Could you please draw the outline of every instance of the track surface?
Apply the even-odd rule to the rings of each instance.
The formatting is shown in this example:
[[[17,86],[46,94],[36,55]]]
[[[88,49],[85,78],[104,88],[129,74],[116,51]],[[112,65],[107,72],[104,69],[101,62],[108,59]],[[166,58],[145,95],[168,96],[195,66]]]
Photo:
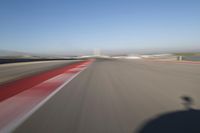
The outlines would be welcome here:
[[[74,62],[76,61],[68,61],[64,60],[62,61],[48,61],[32,62],[18,63],[6,64],[0,65],[0,84],[14,80],[19,79],[23,77],[29,76],[35,74],[50,70],[59,67],[64,66],[70,63]]]
[[[182,103],[181,96],[188,96],[194,99],[193,109],[200,109],[200,65],[188,64],[159,63],[130,60],[98,60],[92,64],[92,65],[73,80],[55,95],[20,126],[15,131],[15,133],[131,133],[140,132],[146,123],[160,115],[180,111],[190,112],[190,110],[186,110]],[[185,128],[183,124],[181,128]]]

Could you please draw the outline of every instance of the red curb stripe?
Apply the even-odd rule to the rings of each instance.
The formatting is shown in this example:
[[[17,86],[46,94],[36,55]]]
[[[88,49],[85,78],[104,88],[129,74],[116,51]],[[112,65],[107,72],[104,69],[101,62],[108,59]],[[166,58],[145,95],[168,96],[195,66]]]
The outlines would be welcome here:
[[[7,83],[2,85],[0,85],[0,102],[9,98],[23,91],[35,86],[36,85],[41,83],[45,81],[46,80],[63,73],[69,71],[69,70],[87,62],[88,61],[83,61],[81,62],[76,63],[63,67],[59,68],[49,71],[39,74],[28,77],[14,81],[14,82]]]
[[[70,76],[67,74],[61,74],[61,75],[55,78],[56,79],[53,78],[43,82],[42,83],[24,91],[0,103],[0,131],[1,133],[1,129],[5,128],[11,124],[11,128],[13,122],[15,123],[20,119],[21,119],[29,112],[47,97],[52,93],[57,90],[57,88],[65,82]]]
[[[4,101],[0,102],[0,132],[11,132],[37,110],[47,101],[58,92],[74,78],[81,72],[87,68],[93,61],[94,60],[90,60],[83,62],[79,63],[79,65],[72,65],[76,67],[71,67],[71,69],[67,69],[62,73],[46,80],[43,82],[34,86],[34,87],[27,89],[22,92],[11,97]],[[74,71],[70,71],[74,69],[80,70],[75,72]]]

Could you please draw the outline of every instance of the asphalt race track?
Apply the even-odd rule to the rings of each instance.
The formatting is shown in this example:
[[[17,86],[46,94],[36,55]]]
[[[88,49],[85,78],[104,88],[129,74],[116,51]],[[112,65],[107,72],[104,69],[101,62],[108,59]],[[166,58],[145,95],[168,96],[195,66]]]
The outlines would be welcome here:
[[[166,62],[155,62],[139,60],[117,60],[111,59],[109,60],[97,60],[90,66],[65,86],[23,123],[13,132],[16,133],[166,133],[173,133],[186,132],[195,133],[200,132],[200,78],[200,64],[182,64]]]
[[[46,61],[32,62],[16,63],[6,64],[0,65],[0,84],[6,83],[7,82],[11,82],[13,80],[19,79],[24,77],[40,73],[46,71],[56,68],[61,67],[76,61],[72,61],[62,60],[60,61]]]

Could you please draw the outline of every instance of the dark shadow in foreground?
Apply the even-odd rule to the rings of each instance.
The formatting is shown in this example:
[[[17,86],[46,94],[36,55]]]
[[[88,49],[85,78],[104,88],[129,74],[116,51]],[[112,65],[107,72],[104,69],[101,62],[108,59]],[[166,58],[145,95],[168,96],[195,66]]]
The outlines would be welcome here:
[[[185,106],[186,110],[168,113],[161,115],[156,118],[151,120],[144,125],[138,132],[139,133],[200,133],[200,110],[192,109],[191,106],[193,103],[193,99],[187,96],[182,97],[182,101],[183,99],[184,101],[183,105]]]

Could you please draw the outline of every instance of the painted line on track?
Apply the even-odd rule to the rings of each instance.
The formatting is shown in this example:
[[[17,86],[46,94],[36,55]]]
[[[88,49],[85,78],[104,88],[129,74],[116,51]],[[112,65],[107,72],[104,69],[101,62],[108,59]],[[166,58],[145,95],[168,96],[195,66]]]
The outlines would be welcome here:
[[[0,103],[0,133],[10,133],[22,123],[31,115],[37,110],[53,96],[59,91],[73,79],[88,67],[93,61],[94,60],[88,60],[90,61],[83,62],[80,64],[72,68],[67,70],[62,73],[47,80],[35,86],[13,96],[5,100]],[[76,69],[76,71],[69,71],[72,69]]]

